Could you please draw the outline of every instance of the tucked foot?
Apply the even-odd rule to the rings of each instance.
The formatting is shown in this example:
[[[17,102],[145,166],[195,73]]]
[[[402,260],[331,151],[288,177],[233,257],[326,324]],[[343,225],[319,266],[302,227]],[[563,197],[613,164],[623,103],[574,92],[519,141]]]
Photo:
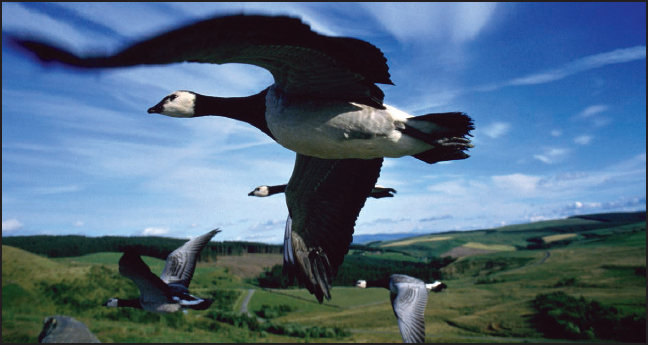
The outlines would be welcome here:
[[[435,143],[439,145],[439,146],[450,147],[456,147],[466,149],[475,147],[472,145],[470,140],[465,138],[451,137],[453,138],[443,138],[435,141]]]

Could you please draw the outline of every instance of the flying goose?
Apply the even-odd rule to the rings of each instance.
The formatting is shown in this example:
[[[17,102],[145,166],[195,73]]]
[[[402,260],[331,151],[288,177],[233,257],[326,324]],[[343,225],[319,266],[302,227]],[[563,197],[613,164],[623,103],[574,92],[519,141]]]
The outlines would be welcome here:
[[[468,138],[474,126],[471,117],[459,112],[429,114],[415,117],[383,103],[384,93],[376,84],[392,84],[385,57],[378,48],[367,42],[354,38],[326,36],[313,31],[299,19],[283,16],[246,15],[230,15],[211,18],[140,41],[115,54],[81,56],[35,39],[8,35],[9,41],[34,54],[43,62],[57,62],[84,69],[107,68],[189,62],[220,64],[231,63],[245,63],[265,68],[273,75],[274,83],[254,96],[228,98],[207,96],[190,91],[175,91],[147,111],[174,117],[189,118],[209,115],[226,117],[246,122],[254,126],[283,146],[297,153],[293,174],[285,191],[292,237],[289,257],[296,261],[283,264],[289,273],[295,274],[321,302],[323,296],[330,300],[331,276],[342,262],[351,242],[356,219],[378,178],[384,157],[412,156],[427,163],[469,158],[466,150],[472,147]]]
[[[265,185],[259,186],[249,193],[248,192],[248,196],[265,197],[285,192],[287,184],[270,186]],[[372,189],[369,196],[377,199],[387,197],[391,197],[395,196],[391,193],[396,193],[396,189],[384,187],[379,185],[375,185]]]
[[[405,343],[423,343],[425,338],[425,324],[424,313],[427,302],[428,295],[428,291],[441,292],[447,285],[436,280],[433,284],[426,284],[421,280],[410,276],[399,274],[394,274],[389,277],[390,278],[372,281],[358,280],[356,286],[361,288],[374,287],[381,287],[389,290],[393,311],[397,319],[400,332]]]
[[[176,117],[190,117],[217,115],[248,122],[270,136],[283,146],[297,153],[326,159],[402,157],[410,155],[429,163],[467,158],[465,151],[472,146],[466,137],[473,128],[471,117],[459,112],[429,114],[415,117],[383,103],[384,94],[375,83],[392,84],[385,57],[379,49],[368,42],[348,37],[332,37],[316,33],[299,19],[285,16],[247,15],[230,15],[216,17],[164,33],[134,44],[115,54],[79,56],[73,53],[40,41],[8,35],[10,41],[34,53],[43,62],[54,61],[81,68],[106,68],[191,62],[219,64],[240,63],[255,65],[266,69],[273,75],[275,83],[256,95],[228,98],[206,96],[190,91],[177,91],[165,97],[147,112]]]
[[[119,262],[119,271],[121,275],[132,280],[140,291],[140,297],[126,300],[115,298],[108,299],[103,305],[109,307],[129,307],[141,309],[157,313],[173,313],[185,308],[200,310],[207,309],[213,303],[213,299],[202,299],[189,294],[188,288],[194,273],[197,257],[208,243],[220,230],[216,229],[190,240],[169,254],[166,260],[165,266],[160,277],[156,276],[144,262],[138,254],[130,250],[125,252]]]

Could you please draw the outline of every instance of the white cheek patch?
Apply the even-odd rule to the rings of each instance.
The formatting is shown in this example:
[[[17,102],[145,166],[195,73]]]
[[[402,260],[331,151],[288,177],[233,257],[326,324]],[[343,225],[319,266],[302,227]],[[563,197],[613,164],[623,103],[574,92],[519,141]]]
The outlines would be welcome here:
[[[181,93],[176,93],[177,97],[173,100],[169,99],[164,104],[163,110],[161,114],[172,117],[184,118],[188,118],[193,117],[195,113],[194,109],[195,105],[195,95],[191,93],[185,92],[179,92]]]

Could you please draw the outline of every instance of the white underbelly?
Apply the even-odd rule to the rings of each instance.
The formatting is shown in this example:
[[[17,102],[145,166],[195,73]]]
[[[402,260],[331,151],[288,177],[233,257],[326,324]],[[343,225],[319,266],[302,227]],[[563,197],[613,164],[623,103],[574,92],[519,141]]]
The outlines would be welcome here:
[[[285,107],[269,91],[266,104],[266,118],[268,126],[278,143],[288,149],[301,154],[328,159],[338,159],[357,158],[368,159],[382,157],[390,157],[395,158],[418,153],[429,150],[432,146],[404,135],[394,127],[392,116],[385,111],[358,104],[343,102],[323,102],[303,104],[290,103]]]

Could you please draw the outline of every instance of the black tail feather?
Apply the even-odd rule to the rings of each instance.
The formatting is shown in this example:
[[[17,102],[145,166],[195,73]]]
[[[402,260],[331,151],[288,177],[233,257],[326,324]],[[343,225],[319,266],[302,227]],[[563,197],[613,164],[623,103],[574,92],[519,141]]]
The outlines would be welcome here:
[[[471,137],[470,131],[475,129],[473,121],[468,115],[460,112],[450,112],[448,113],[435,113],[418,116],[413,118],[409,118],[400,131],[407,135],[428,143],[435,147],[427,151],[414,155],[414,157],[427,163],[431,164],[443,161],[456,160],[461,160],[470,157],[465,151],[473,146],[467,137]]]

